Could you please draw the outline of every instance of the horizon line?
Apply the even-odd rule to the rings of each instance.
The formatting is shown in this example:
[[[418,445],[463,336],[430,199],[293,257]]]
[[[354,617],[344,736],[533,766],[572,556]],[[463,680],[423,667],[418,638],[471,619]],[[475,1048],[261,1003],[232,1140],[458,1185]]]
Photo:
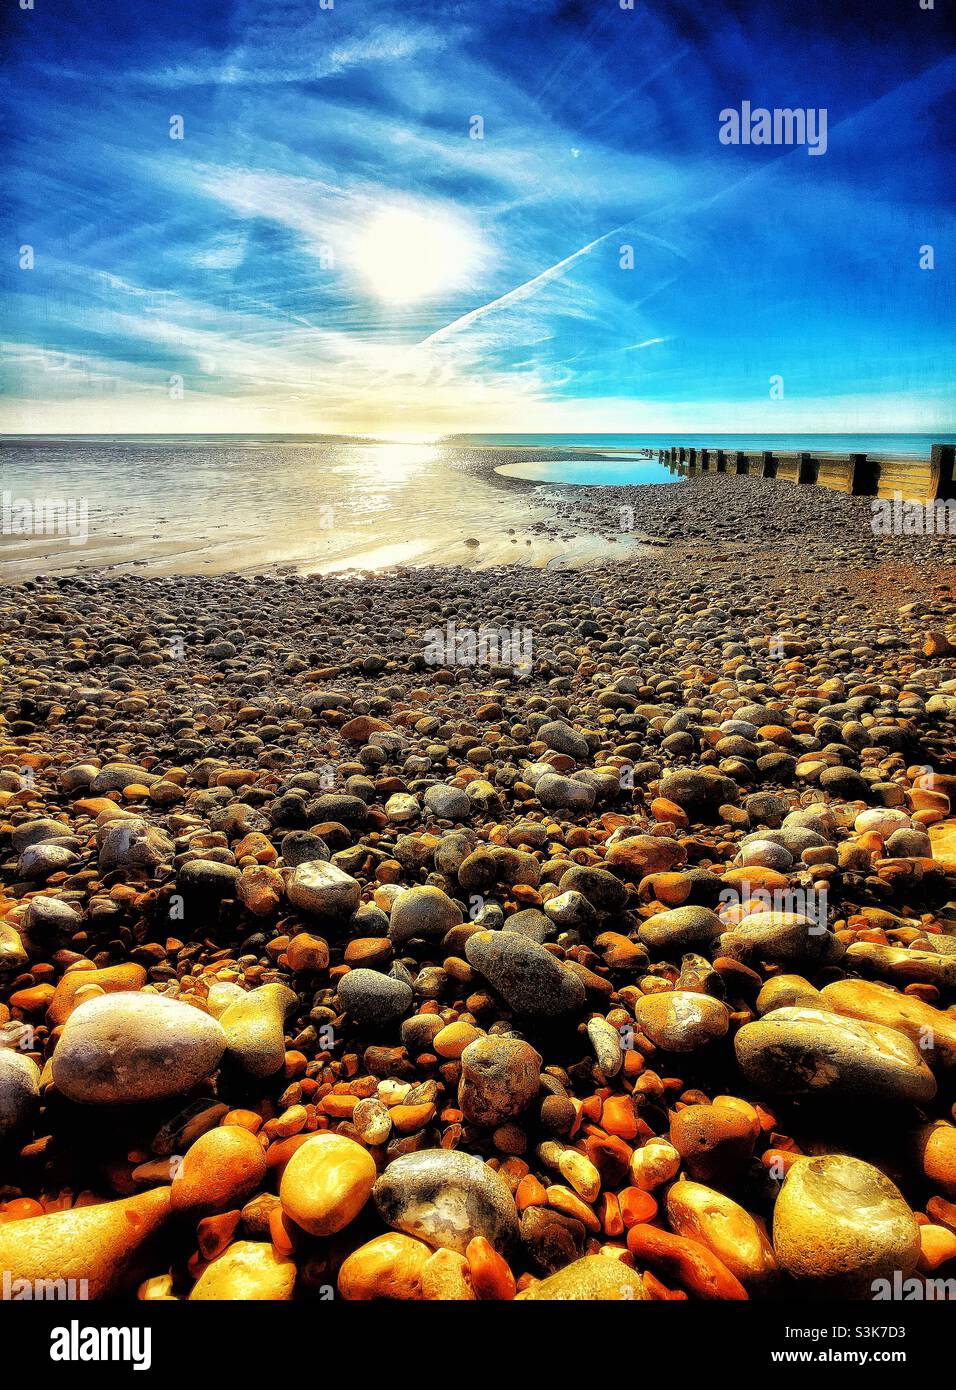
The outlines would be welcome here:
[[[902,438],[916,436],[937,440],[941,443],[956,443],[956,424],[942,429],[889,430],[874,428],[860,428],[852,430],[682,430],[678,429],[589,431],[585,430],[542,431],[488,430],[451,431],[437,434],[426,431],[411,431],[393,434],[331,431],[274,431],[263,430],[217,431],[197,430],[181,432],[144,430],[138,431],[63,431],[0,432],[0,440],[136,438],[251,438],[255,437],[366,440],[377,442],[412,442],[487,437],[491,435],[544,438],[564,438],[572,435],[593,438],[620,437],[640,438],[673,435],[680,437],[711,437],[772,438],[802,437],[809,438],[851,438],[869,435],[882,438]]]

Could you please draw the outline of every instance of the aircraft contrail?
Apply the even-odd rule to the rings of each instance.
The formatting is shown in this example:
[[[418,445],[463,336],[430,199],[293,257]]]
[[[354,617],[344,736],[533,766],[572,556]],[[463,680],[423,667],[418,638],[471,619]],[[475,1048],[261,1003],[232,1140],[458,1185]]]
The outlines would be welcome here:
[[[508,291],[503,295],[463,315],[429,335],[416,346],[422,347],[442,339],[451,333],[476,321],[492,310],[527,297],[537,286],[549,280],[561,271],[578,260],[604,241],[622,231],[629,224],[625,223],[608,231],[527,281]]]

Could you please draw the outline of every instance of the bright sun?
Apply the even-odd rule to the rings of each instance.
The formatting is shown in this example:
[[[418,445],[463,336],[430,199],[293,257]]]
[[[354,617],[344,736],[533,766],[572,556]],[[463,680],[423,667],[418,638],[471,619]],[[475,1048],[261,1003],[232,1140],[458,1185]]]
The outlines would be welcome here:
[[[426,216],[408,209],[393,208],[380,211],[359,236],[357,262],[376,297],[391,303],[408,303],[428,297],[448,288],[460,281],[474,254],[474,247],[462,227],[447,216],[437,215]]]

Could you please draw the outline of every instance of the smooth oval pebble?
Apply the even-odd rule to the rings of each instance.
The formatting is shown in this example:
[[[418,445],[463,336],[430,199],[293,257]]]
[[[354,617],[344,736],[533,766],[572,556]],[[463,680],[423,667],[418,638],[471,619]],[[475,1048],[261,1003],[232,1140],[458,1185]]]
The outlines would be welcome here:
[[[338,981],[338,998],[341,1006],[357,1023],[382,1027],[397,1020],[411,1007],[414,997],[413,989],[406,981],[366,968],[357,968],[351,970]]]
[[[32,1059],[8,1047],[0,1046],[0,1141],[23,1130],[39,1106],[39,1094],[40,1070]]]
[[[729,1011],[722,1002],[709,996],[685,990],[674,990],[642,996],[634,1005],[634,1014],[638,1026],[654,1044],[667,1051],[684,1053],[693,1051],[726,1035],[729,1027]]]
[[[531,1018],[550,1018],[579,1009],[585,1001],[585,986],[574,973],[566,968],[541,945],[518,933],[486,931],[470,936],[465,945],[465,955],[470,965],[487,979],[515,1012]]]
[[[773,1246],[780,1266],[791,1276],[835,1297],[874,1298],[876,1279],[892,1279],[896,1271],[905,1279],[914,1269],[920,1253],[919,1224],[898,1189],[879,1169],[858,1159],[840,1154],[799,1160],[788,1170],[773,1211]]]
[[[409,889],[397,898],[392,909],[389,925],[388,936],[395,945],[399,945],[410,939],[418,937],[424,938],[441,937],[464,919],[459,906],[440,889],[429,886],[416,886]]]
[[[738,1064],[749,1081],[773,1094],[786,1096],[831,1095],[859,1099],[927,1102],[936,1094],[936,1081],[913,1043],[901,1031],[809,1008],[783,1007],[741,1028],[734,1038]]]
[[[669,1224],[677,1234],[696,1240],[711,1250],[741,1283],[747,1286],[763,1285],[777,1274],[777,1264],[770,1241],[753,1216],[728,1196],[702,1184],[690,1181],[678,1181],[670,1187],[667,1198],[667,1213]]]
[[[389,1232],[368,1242],[349,1255],[341,1266],[338,1277],[338,1289],[341,1296],[348,1301],[367,1301],[381,1299],[412,1301],[421,1299],[424,1271],[433,1252],[428,1244],[397,1232]]]
[[[189,1211],[203,1215],[238,1207],[261,1186],[266,1174],[266,1158],[261,1144],[253,1134],[238,1125],[224,1125],[208,1131],[189,1147],[171,1186],[171,1209],[177,1212]]]
[[[590,1020],[587,1025],[587,1033],[593,1049],[598,1066],[605,1077],[612,1078],[620,1072],[623,1062],[622,1038],[620,1032],[603,1018],[598,1017]]]
[[[284,1211],[296,1224],[314,1236],[328,1236],[340,1231],[352,1221],[368,1200],[377,1174],[374,1158],[362,1145],[345,1136],[328,1132],[314,1135],[297,1148],[285,1168],[278,1193]]]
[[[786,912],[768,911],[747,915],[733,929],[720,936],[720,953],[745,960],[762,959],[785,965],[801,965],[807,963],[831,963],[843,956],[843,943],[828,929],[825,921],[820,922],[802,914]]]
[[[52,1076],[57,1089],[70,1099],[87,1104],[115,1104],[138,1101],[153,1101],[187,1092],[217,1069],[225,1047],[226,1037],[220,1023],[198,1009],[177,1000],[145,993],[119,993],[93,998],[78,1006],[69,1016],[52,1058]]]
[[[502,1177],[479,1157],[460,1151],[430,1149],[403,1155],[393,1160],[374,1184],[373,1198],[383,1222],[436,1248],[450,1248],[464,1255],[473,1236],[482,1235],[497,1249],[506,1251],[518,1237],[517,1209],[511,1191]]]
[[[359,883],[335,864],[319,859],[311,859],[295,866],[286,886],[286,895],[293,906],[304,912],[317,916],[340,917],[353,912],[358,906],[361,899],[361,887]]]
[[[723,932],[723,924],[717,914],[707,907],[689,905],[658,913],[642,921],[638,933],[639,942],[655,953],[665,953],[671,951],[686,951],[708,946]]]

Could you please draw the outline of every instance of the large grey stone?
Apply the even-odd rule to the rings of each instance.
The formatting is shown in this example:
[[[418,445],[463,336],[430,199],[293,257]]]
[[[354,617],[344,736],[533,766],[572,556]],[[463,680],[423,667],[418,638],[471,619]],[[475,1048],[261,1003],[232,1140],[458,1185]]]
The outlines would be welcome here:
[[[381,1217],[389,1226],[425,1241],[434,1248],[448,1248],[464,1254],[470,1239],[482,1235],[498,1250],[507,1251],[518,1239],[518,1218],[514,1198],[505,1180],[477,1156],[459,1151],[432,1149],[403,1155],[391,1162],[373,1187],[372,1196]]]
[[[461,1075],[458,1094],[459,1106],[467,1121],[494,1128],[522,1113],[538,1094],[542,1057],[530,1044],[520,1039],[500,1036],[477,1038],[460,1054]]]
[[[39,1088],[40,1070],[32,1059],[9,1047],[0,1046],[0,1142],[20,1132],[30,1120],[39,1105]]]
[[[221,1023],[192,1005],[155,994],[122,992],[96,997],[79,1005],[69,1016],[52,1058],[52,1075],[57,1089],[72,1100],[95,1105],[156,1100],[184,1093],[216,1071],[227,1041]]]
[[[359,883],[335,864],[318,859],[311,859],[297,865],[290,876],[286,888],[287,896],[291,904],[303,911],[318,916],[340,916],[349,914],[358,907],[361,897],[361,887]]]
[[[895,1029],[810,1008],[782,1007],[741,1028],[734,1039],[737,1060],[747,1080],[774,1095],[843,1097],[860,1100],[929,1102],[936,1093],[936,1081],[912,1041]]]
[[[918,1223],[898,1189],[877,1167],[843,1154],[797,1160],[788,1171],[773,1211],[773,1245],[778,1262],[789,1275],[817,1293],[835,1297],[871,1299],[880,1292],[879,1279],[893,1281],[896,1272],[904,1280],[913,1272],[921,1250]],[[895,1296],[888,1290],[882,1297]]]
[[[517,932],[488,932],[473,934],[465,944],[465,954],[469,963],[492,984],[511,1009],[525,1016],[539,1018],[555,1017],[581,1008],[585,1001],[585,989],[580,979],[563,965],[541,945]]]

